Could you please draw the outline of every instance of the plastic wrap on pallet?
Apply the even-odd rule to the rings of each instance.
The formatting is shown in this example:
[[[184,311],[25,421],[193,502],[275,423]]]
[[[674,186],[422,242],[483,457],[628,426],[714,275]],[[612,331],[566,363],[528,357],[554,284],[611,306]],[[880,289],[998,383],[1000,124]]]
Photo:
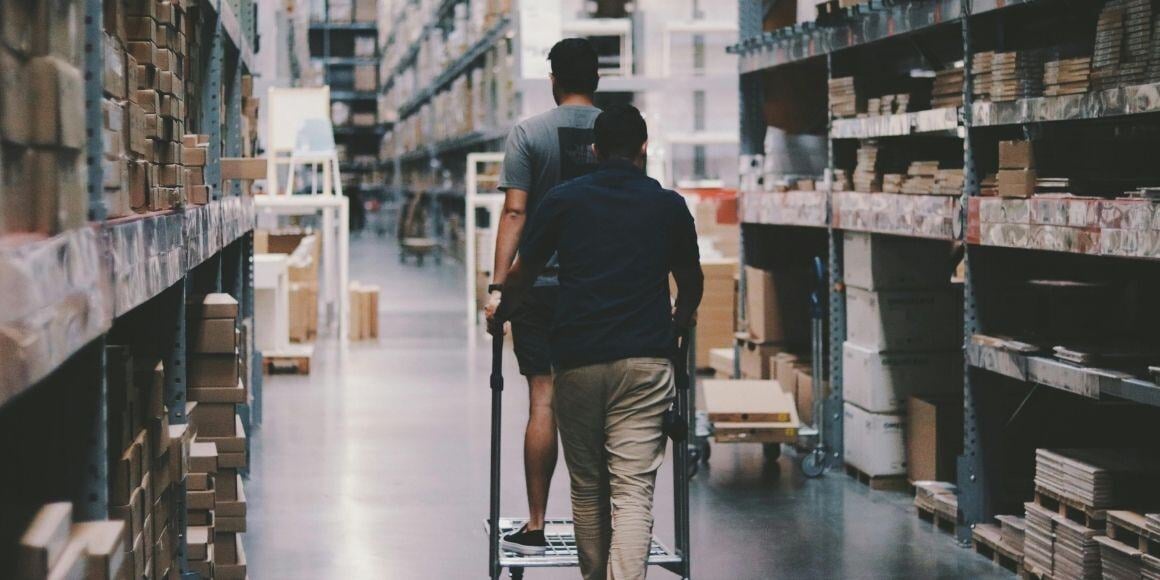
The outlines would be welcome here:
[[[234,196],[226,198],[221,201],[221,242],[223,247],[232,243],[254,227],[255,213],[252,196]]]
[[[760,37],[743,40],[741,44],[731,47],[729,51],[739,54],[739,70],[743,73],[753,72],[829,53],[838,50],[912,32],[943,23],[948,23],[959,19],[962,13],[960,0],[936,0],[929,2],[910,2],[868,10],[862,6],[854,8],[861,13],[834,27],[818,27],[812,23],[797,26],[782,32],[767,33]]]
[[[114,312],[116,316],[122,315],[155,296],[178,281],[185,274],[184,229],[183,213],[171,213],[120,223],[106,229],[107,243],[112,259],[114,299]]]
[[[954,239],[959,202],[957,198],[947,196],[846,192],[836,192],[833,198],[833,222],[835,228],[848,230],[942,239]]]
[[[113,314],[108,272],[105,268],[99,234],[95,229],[83,228],[48,239],[0,248],[0,370],[0,403],[44,377],[82,347],[110,328]]]
[[[1123,115],[1160,112],[1160,83],[1122,87],[1076,95],[1031,98],[1005,102],[984,102],[974,103],[972,125],[977,126],[1009,125],[1042,122],[1093,119]]]
[[[1101,200],[1095,199],[1081,199],[1062,197],[1037,196],[1029,199],[1030,221],[1031,225],[1064,226],[1076,228],[1096,228],[1100,226],[1101,212]]]
[[[763,192],[757,191],[743,194],[740,201],[741,205],[742,219],[745,223],[826,227],[828,222],[827,193],[819,191]]]
[[[215,223],[220,221],[220,213],[214,203],[202,206],[196,206],[188,208],[184,211],[183,229],[185,254],[185,263],[188,269],[205,261],[220,249],[220,240]]]
[[[978,203],[979,209],[979,218],[982,223],[999,224],[1030,224],[1030,203],[1028,199],[989,197],[972,199],[972,203]]]
[[[957,131],[960,126],[959,109],[953,107],[890,115],[881,115],[850,119],[834,119],[829,136],[836,139],[859,139],[929,133]]]

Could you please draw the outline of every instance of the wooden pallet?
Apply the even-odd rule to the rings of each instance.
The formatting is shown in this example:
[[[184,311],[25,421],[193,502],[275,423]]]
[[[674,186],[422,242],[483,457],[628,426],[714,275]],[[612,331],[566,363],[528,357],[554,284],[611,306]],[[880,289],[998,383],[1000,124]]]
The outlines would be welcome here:
[[[1137,549],[1141,552],[1156,557],[1160,557],[1160,537],[1148,530],[1146,518],[1141,514],[1135,512],[1118,510],[1110,510],[1106,512],[1107,518],[1107,532],[1108,537],[1121,543]]]
[[[1091,529],[1102,529],[1106,528],[1107,510],[1093,508],[1082,504],[1072,499],[1061,496],[1037,486],[1034,497],[1034,503],[1048,510],[1056,512],[1061,516]]]
[[[919,517],[923,521],[931,523],[935,528],[951,534],[955,533],[957,524],[955,518],[949,518],[945,515],[935,510],[916,505],[916,509]]]
[[[992,524],[977,524],[972,531],[972,545],[975,552],[991,560],[996,564],[1014,573],[1019,573],[1023,568],[1023,554],[1013,546],[1003,543],[999,526]]]
[[[311,357],[302,355],[292,356],[285,356],[267,355],[263,357],[263,367],[267,375],[280,374],[293,374],[306,375],[310,374],[311,366]]]
[[[871,490],[880,491],[907,491],[909,484],[906,475],[870,476],[850,464],[846,464],[845,468],[848,475],[863,484],[868,486]]]

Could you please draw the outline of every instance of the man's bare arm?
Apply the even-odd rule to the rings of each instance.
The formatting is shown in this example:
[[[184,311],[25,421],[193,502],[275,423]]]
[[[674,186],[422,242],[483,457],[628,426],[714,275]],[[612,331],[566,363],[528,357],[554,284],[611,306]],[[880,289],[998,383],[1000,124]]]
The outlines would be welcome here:
[[[528,191],[517,189],[507,189],[505,196],[505,201],[498,225],[493,273],[493,284],[504,284],[514,263],[520,241],[527,219],[526,211],[528,196]]]

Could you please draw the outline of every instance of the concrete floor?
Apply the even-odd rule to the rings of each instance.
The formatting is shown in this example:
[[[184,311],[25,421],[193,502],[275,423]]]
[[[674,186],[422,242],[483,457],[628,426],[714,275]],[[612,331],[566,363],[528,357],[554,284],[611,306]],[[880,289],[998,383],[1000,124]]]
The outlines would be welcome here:
[[[392,243],[368,239],[352,243],[352,278],[382,286],[381,339],[376,343],[353,343],[344,355],[325,342],[318,348],[312,376],[277,376],[266,380],[264,424],[254,437],[246,546],[252,579],[467,579],[487,577],[487,549],[482,523],[488,511],[489,342],[465,328],[462,266],[400,266]],[[960,578],[973,579],[1013,577],[918,520],[907,495],[872,491],[837,472],[818,480],[804,481],[788,456],[767,465],[757,445],[715,446],[711,464],[693,480],[691,493],[693,577],[700,580]],[[520,452],[527,393],[509,355],[506,366],[503,514],[520,517],[526,513]],[[659,536],[672,539],[671,471],[662,472],[656,506]],[[555,478],[549,515],[569,515],[566,473],[562,461]],[[576,570],[532,570],[528,579],[579,578]],[[657,568],[652,577],[675,577]]]

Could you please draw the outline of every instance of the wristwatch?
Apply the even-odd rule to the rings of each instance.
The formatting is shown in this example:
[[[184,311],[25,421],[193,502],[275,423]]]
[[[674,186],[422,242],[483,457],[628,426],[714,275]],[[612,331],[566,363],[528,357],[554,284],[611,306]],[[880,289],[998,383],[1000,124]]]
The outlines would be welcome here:
[[[488,285],[487,290],[489,294],[493,292],[502,292],[504,284],[499,284],[493,283]]]

